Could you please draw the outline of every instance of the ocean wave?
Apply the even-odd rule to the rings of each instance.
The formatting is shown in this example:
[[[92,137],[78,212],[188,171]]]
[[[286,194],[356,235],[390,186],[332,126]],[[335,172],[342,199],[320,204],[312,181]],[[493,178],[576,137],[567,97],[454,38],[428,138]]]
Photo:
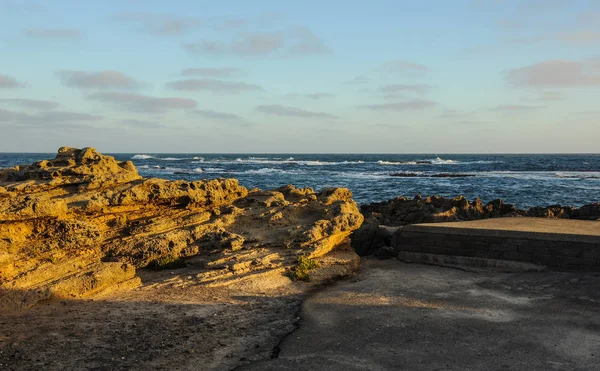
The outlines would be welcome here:
[[[205,172],[218,173],[225,172],[226,170],[222,168],[212,168],[208,167],[210,168],[204,168],[203,171]]]
[[[444,159],[437,157],[433,159],[418,159],[410,161],[391,161],[381,160],[377,161],[377,164],[382,165],[459,165],[482,164],[493,164],[504,163],[501,161],[479,160],[475,161],[460,161],[449,159]]]
[[[291,157],[285,160],[246,158],[236,158],[235,160],[219,159],[206,161],[202,161],[202,163],[208,164],[235,165],[245,164],[268,165],[288,165],[311,166],[330,166],[354,164],[364,164],[364,161],[345,161],[339,162],[315,160],[295,160]],[[195,163],[201,163],[199,162],[192,162]]]
[[[163,157],[165,158],[150,156],[152,155],[141,154],[137,154],[133,156],[132,155],[131,159],[136,160],[152,160],[171,161],[194,160],[203,160],[203,158],[201,157],[185,157],[181,158],[177,157]]]
[[[130,158],[136,160],[142,160],[153,159],[154,157],[149,155],[141,154],[137,154]]]
[[[172,173],[173,172],[180,172],[191,171],[188,169],[176,167],[172,167],[155,165],[153,166],[149,166],[143,167],[145,166],[140,166],[137,168],[144,169],[148,169],[153,172],[162,172],[160,173],[168,172]]]
[[[259,169],[254,169],[241,172],[241,174],[251,174],[260,175],[281,174],[305,174],[305,172],[301,171],[287,170],[272,168],[263,168]]]
[[[418,163],[415,161],[389,161],[380,160],[376,162],[378,163],[376,164],[383,165],[415,165]]]
[[[600,172],[581,172],[577,171],[569,172],[541,171],[483,171],[485,172],[476,173],[482,176],[493,177],[500,177],[521,179],[525,180],[536,179],[572,179],[591,180],[600,179]]]
[[[413,172],[402,172],[390,174],[390,176],[395,177],[418,178],[460,178],[473,177],[478,176],[474,173],[435,173]]]
[[[564,179],[600,179],[600,172],[557,172],[559,173],[555,173],[556,177]]]
[[[436,157],[435,159],[431,160],[421,160],[425,162],[422,163],[429,162],[432,164],[456,164],[457,162],[458,161],[448,159],[448,160],[441,159],[440,157]],[[420,159],[415,162],[419,163]]]

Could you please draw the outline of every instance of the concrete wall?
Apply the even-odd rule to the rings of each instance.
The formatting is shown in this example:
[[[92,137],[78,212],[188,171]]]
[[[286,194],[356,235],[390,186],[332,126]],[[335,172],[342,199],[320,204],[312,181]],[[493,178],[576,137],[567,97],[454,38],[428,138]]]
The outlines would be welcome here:
[[[600,270],[600,244],[596,238],[585,238],[589,236],[546,235],[522,232],[453,229],[430,227],[426,225],[412,225],[399,229],[392,238],[391,246],[398,252],[407,252],[459,256],[517,261],[538,264],[560,270]]]

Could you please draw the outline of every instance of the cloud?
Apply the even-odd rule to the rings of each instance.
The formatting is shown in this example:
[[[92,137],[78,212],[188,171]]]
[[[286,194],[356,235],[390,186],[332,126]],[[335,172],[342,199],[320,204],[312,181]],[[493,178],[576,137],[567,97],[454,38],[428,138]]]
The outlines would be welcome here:
[[[381,93],[389,95],[400,93],[413,93],[421,95],[427,93],[432,89],[432,85],[422,84],[391,84],[382,86],[378,89]]]
[[[336,97],[334,96],[336,95],[329,93],[311,93],[305,94],[292,93],[284,95],[287,98],[304,98],[313,100],[317,100]]]
[[[136,94],[116,92],[98,92],[88,96],[87,99],[103,102],[115,105],[131,111],[146,113],[160,113],[169,110],[184,110],[196,108],[197,104],[195,100],[177,97],[159,98]]]
[[[46,112],[42,112],[37,115],[45,120],[54,121],[92,121],[99,120],[103,118],[102,116],[88,114],[84,113],[80,113],[63,111],[50,111]]]
[[[132,13],[121,13],[113,16],[114,19],[120,22],[131,23],[135,24],[140,27],[143,32],[165,36],[182,34],[203,25],[203,21],[198,18],[177,16],[178,15],[162,14]]]
[[[25,99],[12,98],[14,99],[0,99],[0,103],[2,102],[29,108],[44,110],[51,110],[56,108],[60,105],[56,102],[52,101],[41,100]]]
[[[585,44],[598,45],[600,42],[600,32],[596,31],[573,31],[569,32],[564,32],[557,34],[557,39],[567,44],[574,45],[587,45]]]
[[[492,111],[504,114],[512,114],[527,113],[542,108],[539,106],[524,105],[516,104],[510,104],[506,105],[500,105],[492,108],[491,111]]]
[[[192,115],[199,116],[210,121],[214,121],[222,123],[229,125],[242,126],[249,126],[254,125],[248,122],[242,117],[238,115],[229,113],[210,110],[202,110],[198,109],[191,112]]]
[[[182,70],[182,76],[199,76],[210,77],[225,78],[234,77],[239,75],[243,73],[243,70],[238,68],[225,67],[221,68],[190,68]]]
[[[257,85],[240,82],[215,80],[216,79],[186,79],[184,80],[180,80],[167,83],[166,87],[177,90],[190,91],[209,91],[219,93],[230,93],[235,94],[245,92],[249,92],[264,91],[264,89]]]
[[[183,45],[184,49],[192,53],[219,55],[254,56],[265,56],[270,55],[293,56],[300,57],[327,53],[328,49],[321,39],[315,35],[311,30],[305,27],[299,27],[294,29],[284,31],[266,32],[248,32],[240,34],[236,40],[229,42],[202,40],[195,43],[188,43]]]
[[[547,88],[564,88],[573,87],[600,86],[600,63],[591,60],[587,61],[550,60],[519,68],[509,70],[506,75],[506,79],[509,84],[518,87]]]
[[[255,108],[259,111],[270,115],[303,118],[313,118],[336,119],[337,116],[325,113],[309,111],[304,109],[286,106],[276,104],[274,105],[262,105]]]
[[[33,38],[52,39],[72,40],[81,39],[83,36],[83,32],[78,29],[56,28],[29,28],[24,31],[26,36]]]
[[[120,121],[121,124],[127,126],[146,129],[152,129],[165,128],[166,126],[157,123],[153,121],[142,120],[136,119],[125,119]]]
[[[252,25],[263,28],[268,27],[272,27],[275,23],[283,18],[283,14],[274,12],[269,12],[254,17],[244,18],[232,18],[220,19],[214,20],[211,24],[216,30],[221,31],[229,31],[236,30],[247,27]]]
[[[50,111],[40,112],[32,115],[27,113],[0,109],[0,122],[18,125],[64,127],[78,127],[82,125],[76,125],[84,122],[101,120],[104,117],[83,113],[63,111]]]
[[[326,98],[330,98],[335,97],[335,95],[330,93],[312,93],[304,95],[307,98],[317,100]]]
[[[425,109],[433,107],[437,105],[437,103],[432,101],[419,99],[401,102],[380,104],[368,105],[359,106],[360,108],[364,108],[372,110],[391,111],[397,111],[420,110]]]
[[[407,75],[422,75],[430,71],[430,68],[424,65],[407,61],[401,60],[395,60],[387,62],[383,65],[382,69],[384,72],[396,74]]]
[[[58,71],[57,74],[63,85],[74,88],[93,89],[134,89],[140,87],[141,83],[134,79],[118,71],[108,70],[96,72],[75,71],[71,70],[65,70],[63,71]]]
[[[5,88],[16,88],[23,87],[23,84],[19,83],[14,77],[6,75],[0,74],[0,89]]]

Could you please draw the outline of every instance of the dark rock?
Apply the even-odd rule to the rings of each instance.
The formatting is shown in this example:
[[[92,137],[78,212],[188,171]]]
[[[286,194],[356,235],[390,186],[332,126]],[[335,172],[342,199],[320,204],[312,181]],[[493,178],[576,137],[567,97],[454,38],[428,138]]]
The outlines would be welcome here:
[[[383,246],[375,250],[373,254],[378,258],[381,259],[387,259],[394,258],[398,256],[398,252],[394,249],[391,247],[387,246]]]

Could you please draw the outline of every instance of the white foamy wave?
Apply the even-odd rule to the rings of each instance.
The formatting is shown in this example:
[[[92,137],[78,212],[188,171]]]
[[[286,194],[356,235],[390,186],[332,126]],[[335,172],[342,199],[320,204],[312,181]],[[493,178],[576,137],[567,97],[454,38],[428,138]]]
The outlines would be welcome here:
[[[262,168],[260,169],[256,169],[248,170],[241,173],[244,174],[267,175],[274,174],[305,174],[307,173],[301,171],[287,170],[272,168]]]
[[[397,161],[399,162],[387,161],[380,160],[376,162],[378,163],[376,164],[383,165],[416,165],[417,163],[418,162],[412,161]]]
[[[225,172],[225,169],[221,168],[203,168],[204,172],[209,172],[216,173]]]
[[[239,165],[240,164],[248,164],[271,165],[289,165],[312,166],[329,166],[353,164],[361,164],[365,161],[348,161],[338,162],[314,160],[289,160],[294,158],[291,157],[285,160],[276,160],[249,158],[246,159],[242,158],[238,158],[234,160],[219,159],[207,161],[202,161],[202,163],[207,164],[218,164],[222,165],[233,164]],[[195,163],[201,163],[199,162],[192,162]]]
[[[559,178],[562,179],[585,180],[593,180],[600,179],[600,172],[567,172],[545,171],[485,171],[477,174],[482,176],[500,178],[511,178],[525,180],[546,180]]]
[[[196,168],[194,169],[193,170],[193,171],[198,173],[202,173],[205,171],[201,168]]]
[[[426,161],[430,161],[431,164],[454,164],[458,163],[454,160],[446,160],[439,158],[441,157],[436,157],[435,159],[431,160],[424,160]]]
[[[457,164],[460,162],[450,159],[446,160],[439,157],[432,159],[419,159],[411,161],[389,161],[381,160],[377,161],[377,164],[382,165],[442,165],[453,164]]]
[[[186,157],[182,158],[174,157],[163,157],[165,158],[150,156],[152,155],[141,154],[137,154],[133,156],[132,155],[131,159],[136,160],[147,160],[152,159],[156,160],[169,161],[176,161],[189,160],[194,159],[199,160],[203,159],[200,157],[196,157],[192,158]]]
[[[137,154],[132,157],[131,158],[131,159],[136,160],[145,160],[154,158],[153,156],[142,154]]]
[[[556,177],[564,179],[581,179],[585,180],[596,179],[600,179],[600,172],[559,172],[555,173]]]

